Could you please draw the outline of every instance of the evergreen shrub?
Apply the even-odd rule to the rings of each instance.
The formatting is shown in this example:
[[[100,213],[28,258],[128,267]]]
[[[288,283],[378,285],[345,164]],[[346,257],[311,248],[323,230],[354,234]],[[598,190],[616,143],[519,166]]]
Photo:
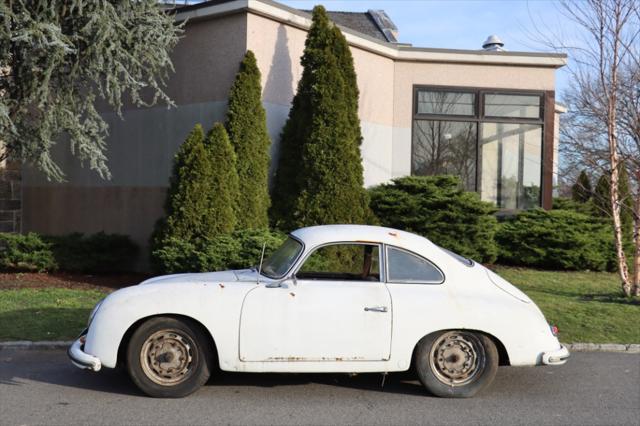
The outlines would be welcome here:
[[[461,181],[457,176],[445,176],[411,176],[394,179],[391,183],[378,186],[370,189],[371,207],[373,211],[383,225],[415,233],[426,237],[435,243],[454,252],[481,262],[492,263],[496,258],[498,251],[494,238],[497,227],[497,220],[494,215],[496,209],[489,203],[481,201],[477,193],[461,190]]]
[[[133,271],[138,254],[138,247],[126,235],[100,233],[85,235],[77,233],[61,236],[42,236],[35,233],[30,233],[25,235],[4,233],[0,234],[0,269],[7,271],[25,271],[44,272],[59,271],[90,273],[112,273]]]
[[[230,234],[220,235],[209,240],[198,240],[192,241],[176,238],[168,239],[163,247],[157,248],[152,255],[156,261],[155,265],[159,273],[202,272],[246,268],[259,265],[262,248],[266,242],[265,257],[278,248],[287,236],[279,231],[271,231],[267,229],[246,229],[234,231]]]
[[[550,210],[537,209],[521,212],[505,219],[500,225],[495,238],[499,248],[499,263],[504,264],[555,270],[585,270],[602,271],[615,269],[615,254],[611,230],[609,226],[597,218],[576,211],[566,210]]]

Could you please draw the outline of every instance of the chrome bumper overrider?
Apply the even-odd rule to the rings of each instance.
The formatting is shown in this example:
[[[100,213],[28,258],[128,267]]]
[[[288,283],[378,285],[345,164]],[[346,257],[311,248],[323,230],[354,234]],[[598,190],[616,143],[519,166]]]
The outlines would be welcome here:
[[[560,349],[554,351],[546,352],[542,354],[542,364],[547,365],[560,365],[565,364],[567,360],[570,356],[568,349],[563,345],[561,345]]]
[[[84,352],[84,340],[87,335],[83,334],[76,340],[72,344],[68,349],[67,353],[73,364],[79,368],[84,369],[89,369],[98,372],[101,368],[101,363],[100,359]]]

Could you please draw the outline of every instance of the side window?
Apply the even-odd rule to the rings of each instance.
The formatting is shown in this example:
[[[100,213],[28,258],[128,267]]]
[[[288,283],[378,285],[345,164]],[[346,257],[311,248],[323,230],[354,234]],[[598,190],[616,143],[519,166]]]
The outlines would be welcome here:
[[[416,255],[406,251],[391,247],[387,247],[388,271],[388,280],[391,282],[416,283],[441,283],[445,280],[442,272],[434,265],[430,262]]]
[[[370,244],[336,244],[318,248],[308,257],[295,276],[300,279],[327,280],[380,281],[379,245]]]

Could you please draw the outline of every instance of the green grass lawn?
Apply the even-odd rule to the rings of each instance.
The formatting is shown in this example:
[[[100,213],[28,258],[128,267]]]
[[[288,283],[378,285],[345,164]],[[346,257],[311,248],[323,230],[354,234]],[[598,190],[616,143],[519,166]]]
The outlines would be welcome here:
[[[567,343],[578,342],[608,343],[640,343],[640,299],[622,298],[616,275],[610,273],[541,271],[518,268],[494,267],[497,272],[529,295],[541,308],[549,322],[560,327],[560,340]],[[0,340],[68,340],[74,338],[85,326],[90,311],[96,302],[107,294],[107,289],[42,287],[38,288],[13,288],[0,288]]]
[[[496,272],[520,288],[540,307],[549,323],[557,325],[560,331],[560,340],[566,343],[582,342],[603,343],[640,343],[640,299],[636,298],[631,299],[623,297],[621,291],[617,275],[612,273],[543,271],[518,268],[495,267]]]
[[[0,340],[70,340],[76,337],[86,326],[88,316],[95,303],[105,296],[106,292],[97,290],[81,289],[57,288],[0,289]]]

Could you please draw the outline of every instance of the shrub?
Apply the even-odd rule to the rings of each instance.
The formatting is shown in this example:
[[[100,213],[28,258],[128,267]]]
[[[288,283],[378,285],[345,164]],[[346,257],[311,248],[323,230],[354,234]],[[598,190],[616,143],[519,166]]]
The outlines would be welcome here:
[[[128,272],[133,270],[138,253],[138,248],[127,236],[101,233],[86,236],[78,233],[62,236],[43,236],[33,233],[24,235],[16,234],[0,234],[0,268],[4,270],[19,271],[35,271],[40,272],[61,270],[70,272],[97,273]]]
[[[411,176],[394,179],[391,184],[385,184],[372,188],[370,192],[372,209],[383,225],[416,233],[428,238],[437,244],[460,254],[482,262],[492,262],[496,259],[497,249],[494,238],[497,226],[497,221],[493,214],[497,210],[489,203],[481,201],[477,193],[462,191],[459,177],[451,176]]]
[[[496,237],[499,248],[499,262],[505,264],[559,270],[592,270],[597,271],[610,270],[615,264],[615,255],[610,227],[598,219],[575,211],[565,210],[554,210],[548,211],[537,209],[523,212],[504,220],[500,225]]]
[[[53,254],[59,269],[71,272],[96,273],[116,273],[133,271],[139,250],[136,244],[132,242],[128,236],[115,234],[107,234],[102,232],[86,236],[80,233],[75,233],[63,236],[55,236],[43,237],[50,242]]]
[[[51,247],[51,243],[45,240],[35,233],[29,233],[24,235],[7,233],[0,233],[0,267],[3,270],[28,271],[34,271],[41,272],[55,270],[58,266]]]
[[[176,238],[169,239],[164,246],[156,249],[152,255],[155,260],[154,265],[159,273],[199,272],[246,268],[259,263],[263,244],[266,243],[265,252],[265,257],[278,247],[286,237],[283,233],[276,231],[270,231],[266,229],[248,229],[246,230],[239,230],[232,233],[218,236],[210,240],[188,241]]]
[[[270,157],[269,153],[270,141],[267,129],[266,115],[261,98],[261,76],[254,53],[249,49],[240,65],[240,69],[230,91],[226,127],[230,141],[235,151],[237,160],[236,167],[239,180],[239,196],[237,200],[238,208],[237,212],[238,228],[266,228],[268,224],[268,211],[270,204],[268,189],[268,173]]]
[[[594,208],[593,203],[593,199],[586,202],[579,202],[572,199],[572,198],[557,197],[553,198],[552,209],[555,210],[566,210],[573,211],[584,214],[589,216],[593,216]]]

